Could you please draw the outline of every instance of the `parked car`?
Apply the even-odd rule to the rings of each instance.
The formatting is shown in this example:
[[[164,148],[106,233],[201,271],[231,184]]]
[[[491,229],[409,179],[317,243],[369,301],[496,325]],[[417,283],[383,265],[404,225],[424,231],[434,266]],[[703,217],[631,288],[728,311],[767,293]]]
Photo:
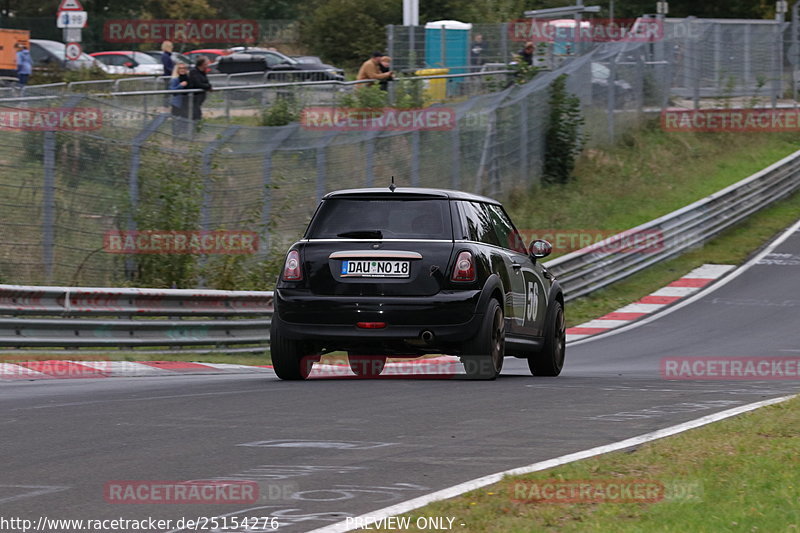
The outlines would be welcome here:
[[[534,376],[557,376],[563,367],[565,352],[564,298],[560,285],[540,260],[553,250],[546,240],[534,240],[528,249],[501,204],[489,198],[456,191],[389,187],[330,192],[322,199],[302,239],[290,247],[275,289],[270,345],[273,368],[280,379],[288,380],[305,379],[323,352],[347,351],[352,370],[360,376],[380,375],[387,357],[415,357],[429,353],[458,354],[470,379],[494,379],[501,371],[504,355],[525,358]]]
[[[300,56],[292,55],[291,58],[301,63],[318,64],[323,64],[322,59],[317,56]]]
[[[124,74],[158,76],[163,75],[163,67],[160,60],[156,60],[148,54],[138,51],[108,51],[106,52],[97,52],[90,55],[104,64],[122,69]]]
[[[175,52],[172,52],[172,57],[174,62],[180,62],[189,65],[193,63],[191,59],[187,56],[183,54]],[[161,59],[162,51],[154,50],[149,50],[147,51],[143,51],[143,53],[147,54],[160,63],[161,63]]]
[[[227,74],[249,72],[264,72],[268,71],[282,73],[272,78],[277,81],[326,81],[333,80],[344,81],[343,71],[330,65],[319,63],[300,62],[275,50],[250,47],[239,47],[233,49],[234,53],[224,57],[220,57],[216,64],[216,68],[219,72]]]
[[[232,52],[226,49],[198,49],[183,53],[185,57],[189,58],[192,64],[202,55],[207,57],[212,63],[218,60],[220,57],[228,55]]]
[[[118,74],[122,73],[120,69],[109,66],[86,54],[82,53],[77,60],[66,60],[66,45],[60,42],[48,40],[34,39],[30,39],[30,52],[34,70],[42,70],[56,67],[71,70],[78,70],[83,69],[96,68],[108,74]]]

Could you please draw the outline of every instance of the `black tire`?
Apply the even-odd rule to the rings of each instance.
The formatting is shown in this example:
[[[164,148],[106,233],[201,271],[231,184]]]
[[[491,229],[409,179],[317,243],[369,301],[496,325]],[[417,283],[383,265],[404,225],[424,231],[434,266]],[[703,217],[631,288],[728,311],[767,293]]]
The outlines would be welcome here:
[[[493,297],[488,304],[480,329],[477,334],[463,345],[461,359],[469,379],[494,380],[502,369],[504,359],[505,337],[505,325],[503,309]]]
[[[555,301],[549,315],[549,319],[546,324],[545,342],[541,351],[528,357],[528,365],[531,372],[534,376],[558,376],[563,368],[565,357],[565,323],[566,325],[563,308],[561,302]]]
[[[387,360],[387,356],[375,356],[352,353],[348,352],[348,358],[349,364],[351,369],[356,376],[367,378],[380,376],[385,366]]]
[[[283,336],[276,321],[273,320],[271,327],[270,338],[270,345],[271,357],[274,371],[279,378],[283,380],[305,380],[311,372],[314,363],[314,359],[310,354],[306,353],[305,346],[305,342],[289,339]]]

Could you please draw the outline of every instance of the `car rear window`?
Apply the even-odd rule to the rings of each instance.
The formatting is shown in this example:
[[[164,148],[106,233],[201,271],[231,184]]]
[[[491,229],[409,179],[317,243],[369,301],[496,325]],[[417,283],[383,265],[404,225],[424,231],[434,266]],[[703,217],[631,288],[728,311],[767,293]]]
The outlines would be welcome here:
[[[443,239],[452,240],[452,227],[450,218],[449,203],[447,199],[425,199],[403,198],[382,199],[376,198],[332,198],[324,201],[310,225],[306,237],[314,239],[335,238],[390,239]]]

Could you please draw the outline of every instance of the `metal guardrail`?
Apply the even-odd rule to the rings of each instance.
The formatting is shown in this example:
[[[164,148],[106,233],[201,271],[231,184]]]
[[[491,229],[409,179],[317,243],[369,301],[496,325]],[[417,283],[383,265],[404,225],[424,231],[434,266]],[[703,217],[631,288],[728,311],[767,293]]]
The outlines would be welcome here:
[[[800,150],[753,175],[692,204],[588,247],[549,261],[546,265],[559,279],[565,291],[565,299],[570,300],[587,295],[659,262],[669,259],[697,246],[755,212],[787,196],[800,188]],[[644,241],[652,243],[656,235],[655,245],[643,246]]]
[[[0,285],[0,348],[65,348],[67,352],[80,348],[108,348],[171,347],[170,353],[222,350],[229,352],[263,352],[269,341],[269,329],[273,308],[273,292],[238,291],[46,287]],[[544,263],[561,281],[567,301],[584,296],[644,269],[695,247],[753,213],[796,191],[800,186],[800,155],[798,151],[754,175],[681,209],[590,246]],[[651,242],[654,234],[659,236],[654,246],[642,247],[641,242]]]
[[[286,81],[287,79],[327,74],[327,70],[320,71],[282,71],[250,72],[227,74],[209,74],[208,77],[215,91],[228,91],[278,88],[331,85],[340,86],[353,86],[365,83],[373,83],[373,80],[348,81],[326,79],[302,81]],[[41,89],[54,90],[58,89],[60,93],[75,92],[76,88],[91,86],[108,85],[110,90],[91,94],[95,96],[137,96],[163,94],[172,94],[181,91],[157,89],[171,77],[161,76],[140,76],[107,80],[95,80],[27,86],[23,95],[19,95],[19,89],[13,88],[15,95],[1,100],[19,100],[43,98],[58,98],[62,94],[37,94]],[[513,75],[517,71],[506,69],[438,75],[412,76],[403,79],[409,81],[416,81],[480,77],[496,75]],[[122,84],[153,85],[156,89],[130,91],[120,90]],[[247,79],[249,78],[260,78],[257,83],[233,84],[238,79]],[[203,92],[198,89],[193,92]]]
[[[232,352],[264,352],[268,343],[272,309],[272,292],[162,289],[46,287],[0,285],[0,348],[62,348],[70,351],[80,348],[118,348],[171,347],[170,354],[177,350],[191,352],[225,349]]]

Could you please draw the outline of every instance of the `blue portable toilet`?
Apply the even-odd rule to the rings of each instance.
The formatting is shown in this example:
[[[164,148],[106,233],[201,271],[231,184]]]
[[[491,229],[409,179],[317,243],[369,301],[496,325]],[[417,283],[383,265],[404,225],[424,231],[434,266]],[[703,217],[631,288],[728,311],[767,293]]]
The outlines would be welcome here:
[[[442,20],[425,23],[425,60],[427,68],[449,68],[451,74],[467,72],[470,64],[470,35],[473,24],[452,20]]]
[[[577,55],[581,48],[585,46],[580,38],[576,40],[576,21],[573,19],[560,19],[548,21],[555,37],[553,41],[553,54],[561,56]],[[580,22],[580,28],[587,30],[591,30],[591,23],[585,19]]]

